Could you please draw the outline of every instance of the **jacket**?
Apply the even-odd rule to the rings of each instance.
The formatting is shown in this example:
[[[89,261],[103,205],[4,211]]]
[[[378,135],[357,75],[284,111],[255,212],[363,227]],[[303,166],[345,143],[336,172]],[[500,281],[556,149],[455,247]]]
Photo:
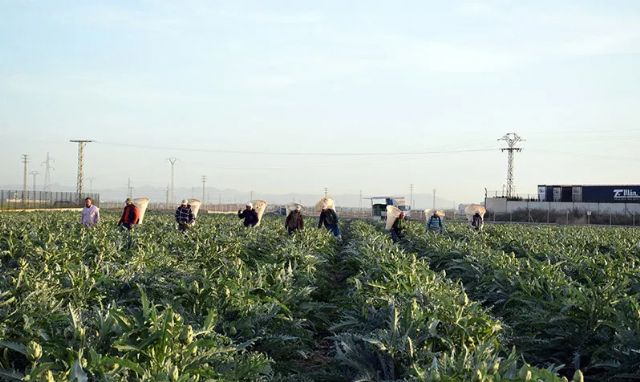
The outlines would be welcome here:
[[[304,228],[304,222],[302,213],[299,211],[293,210],[287,217],[285,222],[285,226],[286,228],[291,230],[302,229]]]
[[[391,230],[397,232],[395,233],[399,233],[403,231],[405,226],[403,218],[397,218],[394,222],[392,226]]]
[[[118,221],[118,225],[124,224],[129,226],[133,225],[138,224],[140,219],[139,214],[139,209],[133,204],[129,204],[124,207],[123,213],[119,222]]]
[[[481,216],[477,214],[473,216],[472,222],[472,226],[476,228],[479,228],[482,224],[483,220]]]
[[[335,226],[338,222],[338,218],[336,212],[332,209],[327,208],[321,212],[318,224],[318,228],[320,228],[324,223],[324,226],[328,228],[331,227]]]
[[[175,213],[175,218],[177,223],[181,224],[188,224],[192,223],[195,219],[190,205],[184,206],[186,207],[180,206],[178,207]]]
[[[253,208],[251,209],[247,209],[238,212],[238,217],[241,219],[245,219],[243,223],[245,227],[254,226],[259,222],[257,221],[259,221],[257,212]]]
[[[427,228],[428,230],[437,231],[442,231],[444,228],[442,221],[442,219],[438,216],[431,216],[427,224]]]

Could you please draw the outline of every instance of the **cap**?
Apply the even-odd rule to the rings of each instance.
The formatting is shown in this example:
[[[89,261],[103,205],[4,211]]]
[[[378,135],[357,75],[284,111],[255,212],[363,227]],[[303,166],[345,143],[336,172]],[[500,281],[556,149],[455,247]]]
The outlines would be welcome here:
[[[189,202],[187,199],[183,199],[181,203],[182,205],[186,205],[190,203]]]
[[[253,208],[253,204],[251,202],[247,202],[249,203],[246,203],[246,207]]]

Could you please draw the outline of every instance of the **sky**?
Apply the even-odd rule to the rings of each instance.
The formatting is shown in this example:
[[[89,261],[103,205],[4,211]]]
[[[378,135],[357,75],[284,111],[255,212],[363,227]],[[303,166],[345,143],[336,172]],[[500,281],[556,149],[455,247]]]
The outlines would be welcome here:
[[[526,139],[515,159],[515,191],[535,194],[537,184],[637,184],[640,131],[640,1],[321,1],[0,1],[0,187],[22,184],[21,154],[30,155],[29,171],[39,171],[36,183],[42,185],[46,152],[55,158],[52,182],[64,187],[75,187],[77,148],[69,139],[93,139],[86,149],[85,172],[96,190],[132,185],[165,188],[170,179],[169,157],[176,157],[176,186],[197,187],[205,174],[210,187],[268,193],[322,193],[326,186],[334,194],[407,194],[412,183],[417,194],[437,189],[440,196],[459,201],[479,201],[485,190],[501,190],[506,182],[507,157],[497,139],[512,131]]]

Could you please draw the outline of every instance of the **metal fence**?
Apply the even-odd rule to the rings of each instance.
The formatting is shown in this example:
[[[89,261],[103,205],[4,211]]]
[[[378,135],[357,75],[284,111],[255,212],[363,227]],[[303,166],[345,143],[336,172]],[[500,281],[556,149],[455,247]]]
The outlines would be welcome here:
[[[96,205],[100,205],[100,199],[99,194],[90,193],[79,195],[74,192],[26,191],[6,190],[0,190],[0,210],[46,209],[83,208],[85,197],[91,197]]]
[[[504,213],[497,213],[489,211],[485,216],[485,221],[489,222],[510,223],[552,224],[565,225],[612,225],[635,226],[640,225],[640,215],[633,212],[621,213],[617,213],[609,211],[594,211],[589,213],[577,210],[569,211],[556,211],[546,210],[530,209],[528,210],[520,210]]]

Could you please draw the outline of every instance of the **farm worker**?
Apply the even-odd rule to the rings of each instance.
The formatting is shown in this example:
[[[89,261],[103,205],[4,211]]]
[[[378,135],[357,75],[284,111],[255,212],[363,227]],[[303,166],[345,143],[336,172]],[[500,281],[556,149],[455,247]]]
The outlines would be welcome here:
[[[304,229],[304,223],[303,216],[301,212],[301,205],[296,205],[295,209],[291,211],[287,217],[285,222],[285,226],[287,229],[289,235],[293,234],[296,231]]]
[[[82,211],[81,216],[81,223],[86,227],[91,227],[95,225],[99,222],[100,218],[99,209],[97,206],[93,205],[93,200],[88,196],[85,200],[85,206]]]
[[[247,203],[243,211],[238,210],[238,218],[244,219],[243,225],[246,227],[254,227],[259,221],[257,212],[253,207],[253,203]]]
[[[180,205],[177,209],[175,213],[175,218],[178,225],[178,229],[182,232],[186,232],[190,226],[194,224],[195,218],[187,199],[183,199]]]
[[[442,233],[444,230],[444,226],[442,220],[443,219],[439,216],[437,211],[434,211],[433,215],[430,217],[427,223],[427,231],[432,232]]]
[[[321,228],[323,224],[327,230],[331,232],[335,237],[340,238],[341,234],[338,223],[338,218],[336,213],[333,209],[329,208],[327,204],[323,202],[322,209],[320,215],[318,224],[318,228]]]
[[[122,226],[128,230],[132,229],[134,225],[138,224],[140,219],[139,216],[139,210],[134,204],[131,198],[127,198],[125,202],[125,206],[120,221],[118,222],[118,226]]]
[[[405,216],[404,212],[401,212],[394,222],[391,229],[391,237],[393,242],[396,243],[401,239],[405,236],[404,235],[402,231],[404,230],[405,226],[404,222]]]
[[[471,224],[474,229],[478,231],[482,230],[483,224],[483,220],[479,212],[477,212],[473,215]]]

